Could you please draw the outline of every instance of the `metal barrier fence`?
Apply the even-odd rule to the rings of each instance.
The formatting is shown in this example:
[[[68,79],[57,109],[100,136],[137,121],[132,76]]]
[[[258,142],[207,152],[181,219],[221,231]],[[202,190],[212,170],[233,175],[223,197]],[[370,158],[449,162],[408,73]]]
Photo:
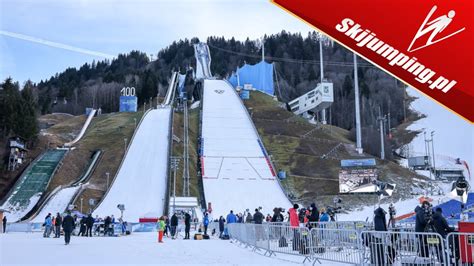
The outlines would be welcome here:
[[[356,225],[350,229],[339,228],[341,224],[337,225],[326,223],[312,224],[312,228],[304,227],[292,227],[286,224],[241,224],[237,223],[228,225],[229,232],[231,239],[255,250],[265,251],[265,255],[271,256],[278,253],[301,256],[305,261],[309,260],[314,262],[329,261],[360,265],[474,265],[474,233],[450,233],[446,239],[436,233],[419,233],[408,231],[403,228],[397,228],[388,232],[361,230]]]
[[[312,244],[311,249],[312,255],[317,261],[324,260],[347,263],[348,264],[358,264],[362,261],[364,248],[361,248],[359,234],[358,230],[352,229],[330,229],[323,227],[325,225],[320,225],[320,227],[311,228],[311,234]]]
[[[363,250],[362,264],[379,265],[389,265],[393,264],[402,265],[446,265],[446,256],[444,245],[444,239],[438,233],[426,233],[400,232],[393,231],[391,232],[369,231],[365,231],[360,233],[360,239]]]
[[[461,265],[474,265],[474,233],[464,233],[454,232],[448,234],[446,238],[446,256],[448,263],[448,265],[452,265],[456,266]]]

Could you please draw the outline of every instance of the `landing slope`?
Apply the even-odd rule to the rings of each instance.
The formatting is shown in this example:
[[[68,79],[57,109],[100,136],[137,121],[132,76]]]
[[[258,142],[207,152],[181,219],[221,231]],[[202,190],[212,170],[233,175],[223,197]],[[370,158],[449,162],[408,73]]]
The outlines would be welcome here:
[[[125,204],[124,220],[131,222],[138,222],[139,218],[147,214],[162,215],[166,191],[166,181],[168,158],[168,150],[170,107],[152,110],[146,114],[138,128],[126,154],[125,158],[111,187],[103,200],[94,212],[94,215],[104,216],[113,214],[115,217],[119,217],[120,212],[117,208],[118,204]]]
[[[270,163],[269,159],[250,118],[246,110],[235,91],[227,82],[220,80],[205,80],[204,85],[202,129],[202,149],[201,154],[203,182],[206,201],[212,203],[213,217],[227,214],[231,209],[235,212],[244,212],[247,208],[252,210],[262,206],[264,214],[270,213],[275,206],[288,208],[290,203],[281,188],[275,176],[275,172]]]

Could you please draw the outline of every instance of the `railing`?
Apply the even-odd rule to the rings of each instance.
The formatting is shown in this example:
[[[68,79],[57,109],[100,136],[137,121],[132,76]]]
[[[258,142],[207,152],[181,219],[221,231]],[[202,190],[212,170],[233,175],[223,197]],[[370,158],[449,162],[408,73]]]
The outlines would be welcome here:
[[[293,227],[285,223],[249,224],[236,223],[227,225],[230,238],[254,251],[260,251],[266,255],[272,256],[278,253],[282,254],[299,256],[305,261],[313,261],[313,263],[324,261],[331,261],[348,264],[363,265],[474,265],[474,233],[449,233],[445,239],[438,233],[431,232],[417,233],[419,232],[404,231],[405,228],[398,228],[391,231],[374,231],[366,230],[372,225],[368,224],[363,227],[357,227],[361,222],[330,222],[328,223],[315,223],[308,227]]]

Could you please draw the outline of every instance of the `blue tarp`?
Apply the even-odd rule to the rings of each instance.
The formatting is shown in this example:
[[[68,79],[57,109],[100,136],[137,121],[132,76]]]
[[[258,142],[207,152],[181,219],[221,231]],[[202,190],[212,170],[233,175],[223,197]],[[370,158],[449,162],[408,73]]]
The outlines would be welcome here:
[[[237,78],[237,74],[234,73],[228,80],[235,88],[238,84],[242,87],[246,84],[252,84],[253,88],[268,94],[270,95],[274,95],[273,70],[273,65],[262,61],[259,63],[254,65],[250,65],[246,64],[237,70],[239,79],[239,83]]]

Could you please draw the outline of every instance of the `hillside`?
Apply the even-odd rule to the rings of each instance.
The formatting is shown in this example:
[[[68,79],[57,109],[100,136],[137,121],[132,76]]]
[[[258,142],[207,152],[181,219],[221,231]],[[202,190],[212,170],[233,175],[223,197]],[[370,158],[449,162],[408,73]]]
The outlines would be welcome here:
[[[76,117],[65,114],[47,114],[49,115],[44,115],[38,118],[38,122],[41,130],[37,139],[33,146],[28,146],[28,151],[26,154],[25,162],[15,171],[11,171],[2,170],[1,173],[2,178],[0,178],[0,201],[3,199],[26,168],[34,159],[49,148],[54,148],[63,144],[73,139],[74,132],[79,132],[85,119],[85,116],[80,116]],[[1,154],[6,154],[7,150],[0,150]]]
[[[361,158],[355,153],[355,145],[349,138],[349,132],[338,127],[327,125],[313,125],[287,111],[279,105],[282,105],[265,94],[256,91],[251,91],[250,100],[246,100],[245,104],[264,142],[265,146],[273,159],[276,168],[285,170],[288,178],[281,182],[288,194],[292,196],[293,200],[301,203],[308,204],[314,201],[328,205],[332,204],[332,199],[338,192],[338,174],[341,159]],[[377,160],[380,180],[397,184],[397,188],[393,196],[393,200],[412,197],[411,192],[418,187],[426,185],[425,178],[400,166],[394,162]],[[343,199],[346,204],[354,207],[368,201],[373,202],[375,196],[369,195],[344,195]],[[363,157],[373,157],[365,153]]]

